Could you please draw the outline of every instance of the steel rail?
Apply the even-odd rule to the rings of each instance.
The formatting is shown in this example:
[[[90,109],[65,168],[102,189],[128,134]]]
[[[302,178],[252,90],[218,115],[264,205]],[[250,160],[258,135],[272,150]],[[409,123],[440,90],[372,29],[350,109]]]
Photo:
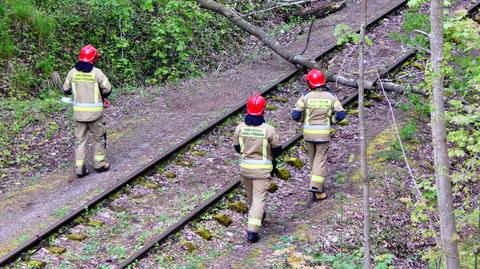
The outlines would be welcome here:
[[[13,261],[29,249],[39,244],[43,240],[56,232],[62,227],[72,222],[77,217],[118,191],[123,187],[146,172],[159,163],[168,159],[198,138],[226,120],[228,118],[244,109],[246,103],[239,105],[202,129],[191,135],[186,138],[174,147],[160,155],[158,157],[129,174],[114,185],[71,212],[42,231],[34,235],[33,237],[0,258],[0,266],[3,266]],[[277,88],[277,86],[289,80],[300,72],[305,69],[299,67],[270,84],[267,88],[260,92],[261,96],[267,94]],[[397,3],[381,14],[368,21],[367,28],[393,13],[406,4],[408,0],[404,0]],[[314,57],[316,61],[341,46],[335,44],[328,47]]]
[[[467,10],[467,14],[470,16],[472,16],[477,10],[478,9],[480,8],[480,1],[476,1],[478,2],[474,4]]]
[[[191,212],[171,226],[159,235],[150,241],[135,253],[114,268],[121,269],[125,268],[144,256],[150,249],[166,240],[170,236],[180,230],[193,219],[207,210],[222,199],[226,195],[236,188],[240,183],[240,179],[237,178],[219,191],[213,196],[198,206]],[[408,52],[387,68],[380,72],[380,77],[383,77],[395,70],[411,58],[416,55],[417,51],[415,50],[410,50]],[[283,150],[289,148],[302,138],[303,134],[304,133],[300,132],[288,140],[282,146]],[[342,105],[345,106],[353,102],[358,95],[358,92],[346,98],[341,101]]]

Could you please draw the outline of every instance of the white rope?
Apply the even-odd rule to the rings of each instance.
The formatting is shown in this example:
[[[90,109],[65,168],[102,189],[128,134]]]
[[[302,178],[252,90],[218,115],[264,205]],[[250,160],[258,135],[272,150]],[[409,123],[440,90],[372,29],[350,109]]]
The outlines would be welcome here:
[[[384,97],[388,104],[393,124],[402,153],[408,172],[411,180],[411,184],[415,190],[418,201],[423,203],[424,199],[422,194],[419,188],[412,170],[405,152],[398,128],[396,120],[394,113],[393,107],[389,99],[383,86],[383,83],[377,70],[376,72],[377,78],[380,83]],[[437,232],[435,228],[433,217],[429,214],[426,215],[429,217],[429,223],[431,227],[430,227],[436,234]],[[434,236],[437,246],[440,246],[438,236]]]

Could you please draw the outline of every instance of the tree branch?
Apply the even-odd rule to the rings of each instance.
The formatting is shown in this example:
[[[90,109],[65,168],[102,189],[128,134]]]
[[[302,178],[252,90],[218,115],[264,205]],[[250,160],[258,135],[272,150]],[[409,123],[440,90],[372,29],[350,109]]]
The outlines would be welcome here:
[[[225,17],[235,25],[241,29],[258,38],[267,46],[284,59],[289,62],[309,69],[315,69],[322,70],[321,66],[319,65],[313,60],[299,54],[291,53],[281,46],[280,43],[270,36],[261,28],[251,24],[233,11],[218,2],[211,0],[196,0],[200,7],[212,11]],[[358,88],[358,83],[356,79],[347,78],[330,72],[327,70],[323,70],[329,82],[336,82],[343,85],[351,87]],[[422,95],[426,95],[425,91],[419,89],[411,88],[389,82],[383,82],[384,89],[401,93],[409,91]],[[365,90],[380,90],[381,88],[379,82],[365,81]]]

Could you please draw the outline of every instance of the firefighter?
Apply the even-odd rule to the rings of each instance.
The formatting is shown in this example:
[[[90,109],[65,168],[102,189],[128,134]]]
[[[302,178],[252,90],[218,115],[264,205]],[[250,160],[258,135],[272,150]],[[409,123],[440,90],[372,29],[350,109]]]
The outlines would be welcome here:
[[[282,148],[276,129],[264,121],[264,110],[266,101],[261,95],[253,95],[248,99],[247,108],[247,114],[244,119],[244,122],[237,126],[234,136],[235,149],[241,156],[240,171],[242,183],[245,187],[247,195],[249,209],[248,216],[247,240],[253,243],[257,242],[259,238],[258,232],[266,215],[264,209],[266,194],[270,181],[270,177],[273,170],[273,160],[281,154]]]
[[[327,195],[324,191],[324,184],[326,173],[327,153],[330,140],[330,136],[331,124],[343,120],[346,116],[346,112],[336,96],[332,94],[326,86],[326,79],[324,73],[315,69],[311,69],[307,74],[306,79],[310,90],[304,93],[298,100],[292,113],[293,120],[303,122],[303,136],[306,143],[310,164],[311,171],[309,189],[309,204],[314,201],[326,199]]]
[[[86,147],[88,135],[91,132],[94,142],[93,148],[94,154],[94,167],[97,172],[109,171],[111,165],[106,160],[105,154],[106,148],[106,122],[103,116],[104,102],[108,106],[108,102],[105,98],[109,96],[112,87],[108,79],[102,71],[94,66],[100,56],[97,49],[91,45],[87,45],[80,50],[79,59],[74,68],[69,71],[63,86],[64,95],[69,95],[73,94],[73,103],[74,119],[76,122],[75,134],[76,138],[76,149],[75,154],[76,174],[78,178],[83,177],[89,173],[85,162],[86,154]]]

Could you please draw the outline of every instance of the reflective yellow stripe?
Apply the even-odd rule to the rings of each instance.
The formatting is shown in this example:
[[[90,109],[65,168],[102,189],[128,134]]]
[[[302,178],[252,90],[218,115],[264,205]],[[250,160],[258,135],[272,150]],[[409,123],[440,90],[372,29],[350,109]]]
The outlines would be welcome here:
[[[267,139],[263,139],[262,148],[262,158],[263,160],[267,160],[267,141],[268,143]]]
[[[241,168],[250,169],[273,169],[273,165],[271,164],[249,164],[241,163],[240,166]]]
[[[303,109],[305,107],[305,103],[301,100],[298,101],[298,106],[299,106]]]
[[[76,102],[76,95],[77,97],[76,88],[76,84],[74,83],[72,83],[73,98],[73,102]]]
[[[95,83],[94,96],[94,103],[98,103],[98,101],[100,93],[98,83]]]
[[[243,156],[244,144],[243,139],[241,136],[239,139],[240,149],[240,151],[242,155],[243,158]]]
[[[105,160],[105,155],[94,155],[94,160],[98,162]]]
[[[84,160],[76,160],[75,162],[77,167],[82,166],[83,166],[84,162]]]
[[[311,175],[311,181],[321,183],[323,183],[325,178],[323,176]]]
[[[309,129],[305,129],[302,131],[306,134],[330,134],[330,130],[315,130]]]
[[[103,107],[81,107],[75,106],[73,107],[74,111],[102,111],[103,109]]]
[[[307,107],[306,112],[304,123],[308,125],[309,124],[311,123],[309,123],[310,117],[310,108],[309,110]]]
[[[262,222],[261,219],[252,218],[248,218],[248,225],[262,226]]]

